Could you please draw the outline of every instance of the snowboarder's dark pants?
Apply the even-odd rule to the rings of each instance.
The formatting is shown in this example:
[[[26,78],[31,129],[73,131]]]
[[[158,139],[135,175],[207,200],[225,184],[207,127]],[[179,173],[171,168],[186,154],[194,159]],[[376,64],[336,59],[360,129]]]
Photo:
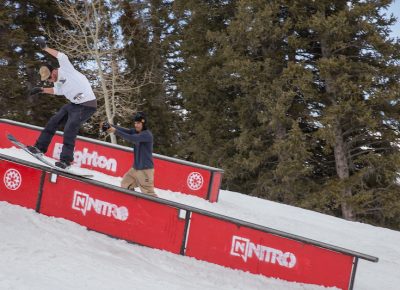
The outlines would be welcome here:
[[[64,130],[63,145],[60,160],[69,162],[73,162],[73,157],[76,137],[82,124],[92,116],[96,110],[96,108],[77,104],[69,104],[65,105],[49,120],[41,134],[37,140],[35,146],[44,153],[47,152],[48,147],[55,133],[59,126],[64,125]]]

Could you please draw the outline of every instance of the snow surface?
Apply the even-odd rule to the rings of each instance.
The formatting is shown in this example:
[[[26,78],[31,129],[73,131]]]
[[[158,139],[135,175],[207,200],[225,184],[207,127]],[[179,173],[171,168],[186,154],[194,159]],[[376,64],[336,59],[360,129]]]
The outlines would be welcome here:
[[[36,213],[32,210],[0,202],[0,259],[0,289],[169,289],[293,289],[327,289],[323,287],[286,282],[226,268],[194,259],[131,244],[88,231],[83,227],[63,219],[48,217]],[[400,232],[355,222],[351,222],[330,216],[229,191],[221,190],[218,203],[210,203],[198,197],[157,189],[156,192],[160,198],[177,202],[301,236],[379,257],[378,263],[360,260],[358,265],[354,290],[400,289]],[[20,148],[0,149],[1,154],[8,155],[43,165]],[[118,186],[121,179],[85,169],[76,168],[75,170],[93,173],[95,180]]]

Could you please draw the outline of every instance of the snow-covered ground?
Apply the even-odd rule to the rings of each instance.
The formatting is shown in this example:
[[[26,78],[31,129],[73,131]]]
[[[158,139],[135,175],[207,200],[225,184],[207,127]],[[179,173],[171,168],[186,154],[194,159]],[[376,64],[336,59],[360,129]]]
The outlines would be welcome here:
[[[0,276],[0,289],[174,289],[326,289],[321,287],[286,282],[229,269],[190,258],[130,244],[88,231],[84,228],[66,220],[47,217],[30,210],[0,202]],[[219,202],[212,204],[199,198],[163,190],[157,190],[158,197],[262,225],[378,257],[378,264],[361,260],[358,266],[355,284],[356,290],[399,289],[400,281],[400,232],[355,222],[351,222],[314,212],[232,192],[221,190]],[[37,163],[35,159],[18,148],[0,149],[0,153]],[[98,181],[118,185],[120,179],[92,171]]]

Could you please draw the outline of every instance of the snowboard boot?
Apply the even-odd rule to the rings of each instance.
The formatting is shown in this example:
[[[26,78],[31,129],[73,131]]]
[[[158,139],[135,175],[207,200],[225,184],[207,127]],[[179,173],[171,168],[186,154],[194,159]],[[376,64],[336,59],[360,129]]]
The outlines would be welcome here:
[[[43,152],[41,150],[34,146],[27,146],[28,151],[32,153],[33,154],[43,154]]]
[[[68,169],[69,166],[70,168],[70,162],[61,160],[56,162],[55,161],[55,166],[63,169]]]

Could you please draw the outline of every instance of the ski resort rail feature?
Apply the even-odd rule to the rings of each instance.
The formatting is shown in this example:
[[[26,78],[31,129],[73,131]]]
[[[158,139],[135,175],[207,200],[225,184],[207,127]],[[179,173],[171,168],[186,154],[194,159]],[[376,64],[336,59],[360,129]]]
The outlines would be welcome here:
[[[161,249],[228,267],[266,276],[301,283],[313,284],[344,289],[353,289],[358,260],[362,259],[373,262],[379,261],[376,257],[321,242],[194,207],[128,190],[96,180],[90,180],[65,173],[12,156],[0,154],[0,176],[4,180],[0,185],[0,200],[34,209],[38,212],[46,215],[68,219],[95,231],[134,243],[154,248]]]
[[[158,154],[153,154],[155,170],[155,187],[166,190],[197,196],[212,202],[217,202],[221,183],[224,171],[218,168],[203,165]],[[80,136],[78,136],[75,147],[74,160],[76,166],[95,170],[111,176],[119,177],[123,176],[128,169],[132,167],[133,155],[134,153],[132,148]],[[14,121],[6,119],[0,119],[0,132],[4,132],[0,137],[0,147],[5,148],[13,146],[6,138],[6,133],[10,133],[23,143],[29,145],[34,143],[40,132],[44,128],[24,123]],[[46,155],[53,158],[58,159],[61,152],[63,132],[57,131],[50,146]]]

